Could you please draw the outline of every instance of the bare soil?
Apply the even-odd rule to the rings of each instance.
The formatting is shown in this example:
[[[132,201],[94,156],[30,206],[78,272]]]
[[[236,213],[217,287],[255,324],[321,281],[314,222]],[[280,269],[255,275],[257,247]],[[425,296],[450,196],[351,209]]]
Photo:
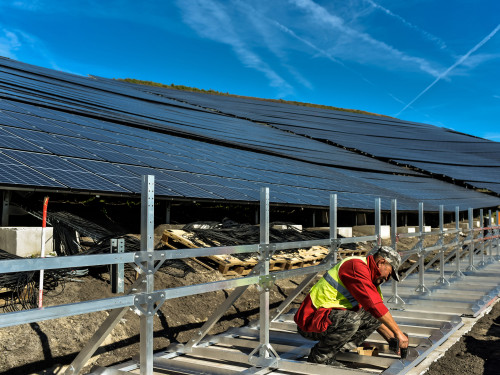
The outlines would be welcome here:
[[[446,352],[444,356],[430,366],[428,371],[424,374],[429,375],[460,374],[475,375],[496,375],[500,374],[500,303],[496,303],[493,307],[490,313],[485,315],[474,325],[472,330],[464,336]]]
[[[72,361],[109,314],[105,311],[0,329],[0,374],[54,374]],[[500,373],[500,304],[496,304],[490,313],[477,322],[470,333],[465,336],[440,359],[429,368],[428,375],[460,374],[491,375]],[[225,290],[169,300],[164,303],[158,311],[154,323],[155,338],[154,343],[155,351],[163,350],[171,343],[188,341],[194,333],[229,294],[230,290]],[[87,373],[95,365],[108,366],[129,360],[139,353],[140,317],[131,308],[82,371]],[[107,274],[101,272],[98,276],[88,276],[59,286],[44,297],[44,305],[49,306],[105,298],[113,296]],[[209,282],[228,278],[214,270],[210,270],[188,258],[185,263],[193,269],[183,277],[178,270],[166,268],[155,275],[155,290]],[[259,294],[257,288],[252,285],[214,327],[210,334],[221,333],[234,326],[242,326],[259,317]],[[271,308],[275,307],[299,284],[299,280],[279,280],[271,291],[270,300]],[[413,238],[400,241],[399,249],[412,248],[416,242]],[[126,285],[130,285],[134,280],[134,272],[127,272]],[[299,297],[289,308],[296,308],[303,298]],[[433,239],[426,239],[430,244]]]

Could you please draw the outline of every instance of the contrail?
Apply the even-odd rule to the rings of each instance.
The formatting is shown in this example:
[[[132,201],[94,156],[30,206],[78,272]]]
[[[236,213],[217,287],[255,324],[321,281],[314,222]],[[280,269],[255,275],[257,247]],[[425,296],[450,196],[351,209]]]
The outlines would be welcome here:
[[[465,61],[468,57],[482,46],[494,36],[500,29],[500,24],[498,24],[496,28],[488,35],[468,52],[457,60],[454,64],[441,74],[428,86],[410,102],[401,110],[394,116],[399,116],[403,112],[430,89],[439,81],[443,78],[447,76],[453,69]]]
[[[444,41],[428,32],[411,23],[402,17],[394,13],[388,9],[376,3],[372,0],[364,0],[375,8],[382,11],[388,15],[393,17],[397,19],[410,28],[415,30],[423,35],[429,40],[437,44],[440,49],[445,49],[446,45]]]

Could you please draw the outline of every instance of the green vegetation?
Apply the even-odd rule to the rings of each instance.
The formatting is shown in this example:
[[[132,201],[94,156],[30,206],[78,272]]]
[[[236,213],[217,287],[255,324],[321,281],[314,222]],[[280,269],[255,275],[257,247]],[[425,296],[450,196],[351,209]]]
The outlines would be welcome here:
[[[117,80],[131,83],[173,89],[191,92],[196,92],[215,95],[228,96],[232,97],[273,102],[289,104],[293,105],[317,108],[340,111],[363,114],[387,117],[390,117],[388,116],[369,112],[360,110],[343,108],[331,106],[317,104],[283,100],[284,99],[271,99],[252,97],[238,95],[226,93],[210,89],[208,90],[181,85],[172,84],[168,85],[150,81],[147,81],[129,78],[124,79],[117,79]]]

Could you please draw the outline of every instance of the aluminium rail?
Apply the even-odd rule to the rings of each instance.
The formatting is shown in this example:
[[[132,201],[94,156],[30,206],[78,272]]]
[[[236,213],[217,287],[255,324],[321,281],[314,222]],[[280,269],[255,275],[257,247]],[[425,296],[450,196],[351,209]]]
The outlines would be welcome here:
[[[140,351],[138,360],[113,368],[97,368],[93,374],[122,374],[138,369],[142,375],[152,375],[157,368],[193,374],[200,373],[226,374],[241,373],[278,373],[282,371],[313,374],[331,373],[331,367],[306,363],[303,358],[314,344],[295,333],[296,327],[285,312],[293,301],[320,273],[326,271],[337,262],[337,251],[344,243],[371,242],[376,249],[381,243],[381,198],[375,199],[375,235],[347,238],[337,238],[337,195],[330,195],[330,239],[269,244],[269,188],[261,189],[260,218],[260,244],[181,250],[153,250],[154,176],[143,176],[141,216],[141,251],[137,252],[0,261],[0,273],[130,263],[140,276],[124,295],[110,298],[1,314],[0,327],[4,327],[112,309],[110,313],[95,334],[65,371],[65,375],[78,374],[130,307],[135,307],[140,313]],[[499,289],[498,271],[500,227],[472,228],[472,210],[469,210],[469,227],[465,240],[460,239],[457,207],[456,230],[444,231],[442,218],[443,210],[441,206],[439,239],[434,246],[425,247],[423,239],[427,234],[423,232],[423,204],[419,206],[419,233],[397,235],[396,219],[396,200],[392,201],[391,239],[396,248],[398,238],[416,236],[419,240],[415,248],[402,254],[406,260],[412,255],[418,255],[418,262],[404,274],[402,284],[393,283],[388,301],[396,320],[409,334],[411,347],[408,359],[403,361],[390,354],[387,346],[376,332],[366,341],[380,350],[381,357],[369,357],[347,352],[340,359],[358,366],[358,371],[336,369],[336,373],[366,373],[362,366],[377,369],[385,374],[403,374],[444,341],[461,326],[460,315],[476,315],[497,297]],[[223,289],[235,289],[186,344],[174,344],[164,352],[153,355],[153,319],[158,308],[168,299],[214,291]],[[166,260],[202,256],[259,252],[259,262],[247,276],[233,279],[159,290],[154,290],[154,274]],[[247,327],[235,328],[218,336],[206,336],[213,326],[250,285],[257,285],[260,292],[260,318]],[[316,246],[330,246],[330,251],[320,264],[304,268],[273,272],[269,272],[269,261],[276,250]],[[304,276],[298,287],[271,313],[269,306],[269,292],[276,280]],[[445,303],[438,299],[441,290],[451,291],[466,279],[471,294],[455,294],[457,301],[452,300]],[[462,270],[460,260],[464,256],[469,258],[467,269]],[[430,266],[439,261],[439,275]],[[436,256],[426,264],[424,258],[437,252]],[[436,307],[436,300],[444,306],[444,311]],[[433,284],[425,281],[425,277],[438,281]],[[445,243],[445,237],[451,237],[453,241]],[[449,265],[454,258],[455,263],[450,270]],[[419,267],[418,276],[412,271]]]

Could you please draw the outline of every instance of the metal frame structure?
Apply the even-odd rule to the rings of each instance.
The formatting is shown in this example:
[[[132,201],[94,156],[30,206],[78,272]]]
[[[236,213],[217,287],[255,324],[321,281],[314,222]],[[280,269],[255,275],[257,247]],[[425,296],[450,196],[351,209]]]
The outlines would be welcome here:
[[[262,188],[260,210],[260,244],[181,250],[153,250],[154,176],[143,176],[141,218],[141,252],[113,252],[108,254],[0,261],[0,273],[105,265],[131,264],[140,276],[124,295],[103,299],[1,314],[0,327],[4,327],[111,309],[109,316],[66,370],[65,375],[78,374],[131,306],[140,311],[140,359],[119,368],[97,369],[94,374],[123,374],[130,370],[140,368],[140,375],[151,375],[156,367],[176,371],[180,369],[189,373],[269,373],[282,370],[300,373],[327,374],[331,368],[301,361],[314,343],[298,336],[290,314],[285,314],[292,302],[321,272],[325,272],[337,262],[338,250],[342,245],[361,242],[372,242],[374,249],[381,245],[381,199],[375,199],[375,235],[338,239],[337,232],[337,195],[330,195],[330,239],[269,244],[269,188]],[[402,254],[404,261],[415,255],[419,258],[402,276],[403,284],[394,283],[390,286],[384,286],[384,293],[392,295],[387,302],[400,326],[405,327],[410,336],[410,354],[407,360],[403,361],[390,354],[381,337],[374,333],[368,341],[379,348],[383,356],[369,357],[346,353],[340,358],[354,362],[359,366],[374,366],[385,374],[403,374],[444,341],[462,325],[460,315],[476,316],[498,296],[500,289],[499,267],[500,225],[492,226],[492,214],[489,210],[490,224],[486,227],[473,228],[472,208],[469,212],[469,227],[465,241],[460,239],[458,207],[456,207],[456,229],[445,231],[442,205],[439,212],[440,222],[437,242],[431,246],[425,246],[424,238],[437,232],[424,233],[424,215],[423,204],[419,204],[419,231],[415,233],[397,234],[397,202],[393,199],[391,217],[391,238],[394,248],[403,237],[418,237],[418,242],[414,248]],[[153,355],[153,321],[156,311],[168,299],[216,291],[224,289],[235,289],[185,345],[172,345],[165,353]],[[214,255],[256,252],[259,254],[259,262],[247,276],[202,284],[159,290],[154,290],[154,274],[166,260]],[[215,337],[206,335],[222,316],[250,285],[257,285],[260,293],[260,318],[249,325]],[[275,251],[313,246],[330,246],[330,252],[319,264],[303,268],[270,272],[269,263]],[[276,280],[300,277],[304,278],[293,292],[271,313],[269,306],[269,292]],[[240,368],[229,370],[226,366],[201,364],[179,360],[186,356],[196,356],[213,360],[221,357],[221,350],[226,350],[223,359],[240,363]],[[465,256],[469,259],[467,269],[462,272],[460,259]],[[234,352],[232,346],[249,348],[249,353]],[[227,349],[216,349],[215,344],[225,344]],[[439,260],[439,269],[431,268]]]

